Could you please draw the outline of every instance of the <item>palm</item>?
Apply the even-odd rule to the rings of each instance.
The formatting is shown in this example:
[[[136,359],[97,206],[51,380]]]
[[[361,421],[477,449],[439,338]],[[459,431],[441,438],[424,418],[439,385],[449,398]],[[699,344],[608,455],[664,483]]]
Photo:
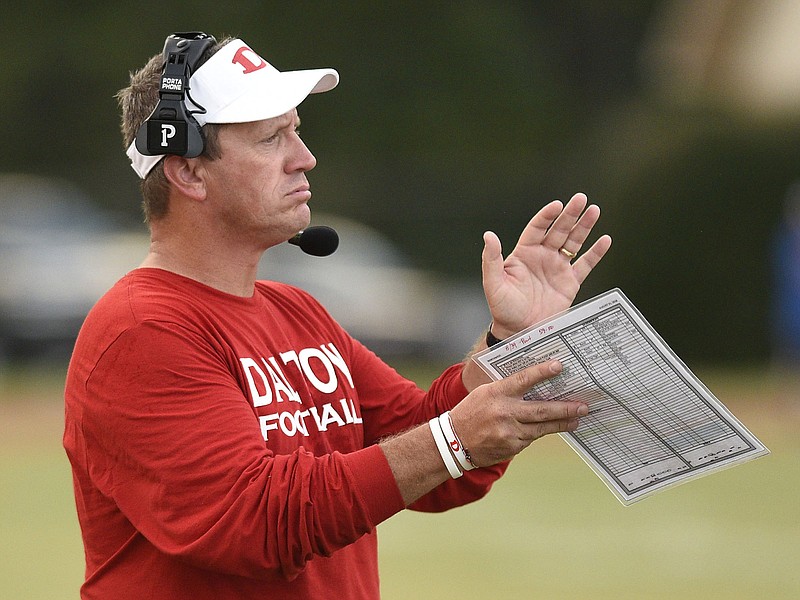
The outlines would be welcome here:
[[[552,202],[540,210],[527,225],[514,249],[508,257],[503,259],[499,241],[494,234],[486,232],[483,264],[484,289],[494,324],[495,335],[507,336],[564,310],[572,304],[584,280],[606,253],[611,243],[610,237],[603,236],[588,250],[573,262],[567,254],[577,254],[599,218],[599,209],[594,205],[585,210],[586,196],[577,193],[563,209],[560,202]]]
[[[580,284],[575,278],[569,261],[557,253],[540,246],[522,249],[517,256],[511,255],[504,262],[505,277],[502,285],[492,295],[489,306],[492,314],[509,315],[524,328],[524,324],[530,325],[569,307],[578,292]]]

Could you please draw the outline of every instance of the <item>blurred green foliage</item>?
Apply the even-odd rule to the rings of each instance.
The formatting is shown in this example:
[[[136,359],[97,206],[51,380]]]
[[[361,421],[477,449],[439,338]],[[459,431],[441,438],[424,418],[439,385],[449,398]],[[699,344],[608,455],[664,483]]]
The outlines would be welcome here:
[[[76,182],[99,203],[138,219],[138,185],[121,148],[114,94],[127,83],[128,73],[159,51],[168,32],[194,29],[242,37],[280,69],[335,66],[343,78],[335,93],[309,99],[301,108],[303,135],[320,162],[311,176],[315,210],[354,217],[387,233],[417,266],[478,281],[482,231],[492,229],[510,246],[532,213],[547,201],[584,191],[605,210],[600,227],[616,239],[611,254],[583,288],[581,299],[617,285],[623,289],[685,359],[710,363],[763,361],[768,355],[769,241],[785,190],[795,178],[800,151],[800,123],[755,124],[713,108],[680,108],[653,97],[644,83],[638,56],[660,1],[595,3],[585,0],[426,2],[217,2],[168,3],[32,2],[4,4],[0,41],[0,137],[0,171],[22,171],[62,176]]]

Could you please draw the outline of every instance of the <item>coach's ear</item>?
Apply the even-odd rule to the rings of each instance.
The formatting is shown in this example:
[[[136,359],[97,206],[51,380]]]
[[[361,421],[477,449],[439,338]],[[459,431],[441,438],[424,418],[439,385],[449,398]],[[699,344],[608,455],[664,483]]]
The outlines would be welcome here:
[[[206,195],[206,188],[204,175],[205,171],[202,166],[202,162],[194,158],[186,158],[174,155],[165,156],[163,163],[163,168],[165,176],[171,185],[174,187],[175,191],[189,198],[200,201],[205,199]]]

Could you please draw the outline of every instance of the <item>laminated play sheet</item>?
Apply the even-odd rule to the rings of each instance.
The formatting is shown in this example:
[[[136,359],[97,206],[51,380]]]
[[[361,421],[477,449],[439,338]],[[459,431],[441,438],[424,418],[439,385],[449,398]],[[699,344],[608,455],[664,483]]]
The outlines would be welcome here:
[[[560,359],[564,368],[558,376],[534,386],[524,397],[528,400],[580,400],[589,404],[589,415],[582,418],[577,431],[560,434],[596,473],[623,504],[627,505],[668,487],[769,453],[768,449],[741,423],[682,362],[619,289],[614,289],[576,306],[550,320],[531,327],[476,355],[473,359],[494,379],[500,379],[528,366],[552,359]]]

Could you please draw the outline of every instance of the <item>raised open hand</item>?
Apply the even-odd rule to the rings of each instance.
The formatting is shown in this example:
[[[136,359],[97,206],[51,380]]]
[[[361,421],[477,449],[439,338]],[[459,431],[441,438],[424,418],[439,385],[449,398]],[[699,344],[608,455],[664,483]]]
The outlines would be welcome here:
[[[524,229],[513,251],[504,260],[499,238],[492,232],[485,232],[482,260],[483,286],[493,321],[492,330],[495,336],[502,339],[560,312],[571,306],[584,280],[603,257],[611,246],[611,236],[603,235],[587,250],[581,254],[581,249],[600,216],[600,209],[595,205],[587,206],[587,197],[579,192],[565,206],[559,201],[553,201],[537,212]]]

